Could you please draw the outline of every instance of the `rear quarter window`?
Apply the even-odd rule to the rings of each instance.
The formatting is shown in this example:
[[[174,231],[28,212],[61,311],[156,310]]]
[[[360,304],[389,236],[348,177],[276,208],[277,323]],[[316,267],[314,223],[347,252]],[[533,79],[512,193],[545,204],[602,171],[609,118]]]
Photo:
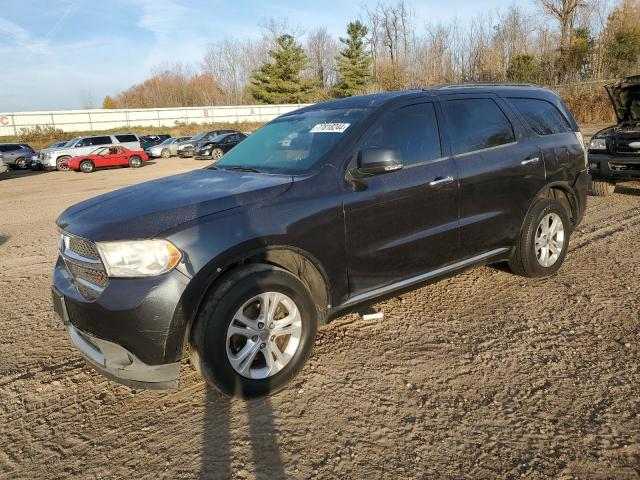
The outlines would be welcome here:
[[[467,99],[457,99],[444,102],[453,146],[453,153],[458,155],[511,143],[515,141],[515,135],[511,122],[494,100],[487,98],[471,98]]]
[[[539,135],[543,136],[569,132],[572,131],[569,123],[562,113],[551,103],[545,100],[526,98],[509,98],[509,102],[512,103],[525,120],[529,127]]]
[[[117,140],[121,143],[138,142],[138,138],[134,135],[128,134],[130,135],[117,135],[115,136]]]
[[[112,142],[111,137],[109,136],[97,136],[99,137],[94,137],[90,139],[90,144],[93,146],[104,145],[111,144]]]

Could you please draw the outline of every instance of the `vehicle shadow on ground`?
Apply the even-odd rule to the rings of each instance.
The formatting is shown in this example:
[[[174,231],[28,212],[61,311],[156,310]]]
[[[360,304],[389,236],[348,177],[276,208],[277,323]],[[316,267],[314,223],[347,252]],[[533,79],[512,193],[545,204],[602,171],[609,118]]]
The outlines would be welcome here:
[[[4,235],[0,234],[0,246],[7,242],[10,238],[10,236],[6,235]]]
[[[49,171],[45,170],[36,170],[26,169],[24,170],[10,170],[0,175],[0,182],[24,177],[28,176],[32,176],[49,173]]]
[[[197,478],[206,479],[229,479],[237,476],[232,468],[233,457],[230,445],[231,435],[231,402],[243,402],[248,419],[249,435],[254,475],[256,479],[261,480],[286,478],[279,447],[278,436],[274,421],[274,414],[270,400],[266,398],[244,402],[240,400],[232,400],[207,386],[205,412],[203,424],[203,435],[200,455],[201,459],[201,469]],[[249,471],[252,466],[246,466]]]

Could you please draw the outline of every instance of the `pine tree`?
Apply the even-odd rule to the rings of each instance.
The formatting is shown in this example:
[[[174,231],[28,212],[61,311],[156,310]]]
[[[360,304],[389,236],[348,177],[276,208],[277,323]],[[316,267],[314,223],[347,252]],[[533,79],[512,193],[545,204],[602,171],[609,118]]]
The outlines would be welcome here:
[[[250,93],[255,100],[269,104],[290,103],[297,103],[305,101],[314,84],[313,79],[303,78],[299,74],[308,66],[308,60],[301,45],[299,45],[291,35],[286,34],[277,38],[277,48],[268,52],[273,61],[264,63],[253,75],[249,89]]]
[[[369,70],[371,62],[371,58],[365,47],[365,38],[368,32],[367,27],[359,21],[348,23],[347,30],[348,38],[340,38],[340,42],[344,44],[345,48],[340,53],[336,60],[338,65],[338,83],[336,87],[336,94],[340,97],[345,97],[358,94],[363,93],[371,81],[371,76]]]

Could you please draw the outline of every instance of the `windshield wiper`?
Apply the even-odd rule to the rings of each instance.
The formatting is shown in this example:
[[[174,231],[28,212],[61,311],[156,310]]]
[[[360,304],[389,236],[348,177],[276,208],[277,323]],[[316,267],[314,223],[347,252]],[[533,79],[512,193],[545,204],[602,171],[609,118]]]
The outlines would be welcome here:
[[[240,166],[226,166],[222,167],[218,167],[218,168],[222,168],[227,170],[231,170],[244,172],[257,173],[261,173],[261,171],[252,167]]]

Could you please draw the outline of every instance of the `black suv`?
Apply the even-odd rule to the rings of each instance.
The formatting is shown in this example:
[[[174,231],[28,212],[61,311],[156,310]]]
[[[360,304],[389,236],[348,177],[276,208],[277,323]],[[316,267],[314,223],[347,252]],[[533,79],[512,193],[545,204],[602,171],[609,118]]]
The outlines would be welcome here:
[[[277,391],[296,375],[310,354],[318,326],[341,313],[478,265],[507,261],[514,273],[530,277],[546,277],[557,272],[566,255],[570,236],[586,207],[587,173],[584,147],[575,120],[554,92],[533,87],[503,86],[474,86],[398,92],[348,98],[307,107],[277,118],[248,137],[213,166],[111,192],[70,207],[58,219],[60,253],[53,275],[53,303],[74,343],[95,369],[126,385],[160,388],[177,387],[184,345],[188,343],[192,362],[209,384],[230,395],[252,397]]]
[[[628,180],[640,180],[640,76],[633,76],[618,81],[605,87],[611,99],[618,121],[617,125],[608,127],[596,133],[592,138],[589,148],[589,166],[592,177],[592,188],[594,193],[599,196],[608,196],[614,193],[616,182]]]

